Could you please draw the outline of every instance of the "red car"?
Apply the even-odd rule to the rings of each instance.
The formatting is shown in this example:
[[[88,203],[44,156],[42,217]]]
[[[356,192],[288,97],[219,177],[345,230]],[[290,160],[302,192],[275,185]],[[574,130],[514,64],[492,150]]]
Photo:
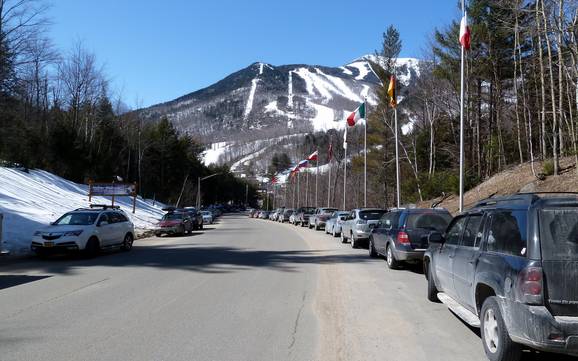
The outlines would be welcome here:
[[[191,233],[193,229],[193,223],[190,218],[188,214],[184,212],[170,212],[165,214],[161,220],[157,225],[157,227],[155,230],[155,235],[159,238],[162,234],[177,235],[183,235],[186,233]]]

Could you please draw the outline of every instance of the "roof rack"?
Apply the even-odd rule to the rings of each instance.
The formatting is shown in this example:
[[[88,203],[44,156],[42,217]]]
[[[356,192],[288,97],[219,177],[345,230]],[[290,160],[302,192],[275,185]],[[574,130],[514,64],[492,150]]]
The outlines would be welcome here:
[[[105,210],[108,209],[120,209],[120,206],[107,205],[101,204],[92,204],[88,206],[90,207],[88,208],[92,209],[97,208],[101,208]]]

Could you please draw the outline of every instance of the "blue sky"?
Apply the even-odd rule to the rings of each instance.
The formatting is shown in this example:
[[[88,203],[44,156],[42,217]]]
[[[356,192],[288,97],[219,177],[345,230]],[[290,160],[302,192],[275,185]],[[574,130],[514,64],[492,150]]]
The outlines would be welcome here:
[[[162,1],[142,0],[53,0],[50,15],[53,22],[51,36],[57,48],[66,51],[76,40],[81,40],[89,50],[95,53],[112,81],[113,90],[118,91],[129,106],[135,107],[138,98],[143,106],[169,100],[212,84],[227,75],[256,61],[261,61],[277,65],[300,63],[339,66],[380,47],[381,35],[388,25],[392,24],[400,30],[403,42],[402,57],[420,57],[434,28],[446,26],[449,22],[458,18],[457,0],[372,0],[360,1],[338,0],[166,0]]]

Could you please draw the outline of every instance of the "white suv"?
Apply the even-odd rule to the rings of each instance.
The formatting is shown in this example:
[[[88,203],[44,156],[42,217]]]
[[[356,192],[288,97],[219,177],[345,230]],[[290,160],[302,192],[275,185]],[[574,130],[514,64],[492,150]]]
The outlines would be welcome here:
[[[46,253],[52,251],[84,251],[89,254],[97,254],[101,249],[119,247],[126,251],[131,250],[134,239],[134,226],[123,211],[117,207],[103,206],[92,206],[88,209],[79,209],[65,214],[49,226],[35,232],[31,244],[31,250],[38,254]]]

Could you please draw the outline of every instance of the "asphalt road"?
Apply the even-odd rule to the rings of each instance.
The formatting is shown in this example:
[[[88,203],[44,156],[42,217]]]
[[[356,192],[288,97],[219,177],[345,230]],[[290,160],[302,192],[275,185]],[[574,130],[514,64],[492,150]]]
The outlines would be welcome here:
[[[111,252],[93,259],[58,257],[47,259],[0,260],[0,360],[208,360],[213,361],[312,360],[445,360],[486,360],[478,333],[451,314],[444,305],[429,303],[425,297],[425,279],[418,269],[388,271],[383,260],[369,258],[366,250],[354,249],[321,232],[234,215],[222,217],[219,223],[188,237],[168,237],[139,240],[131,253]],[[528,353],[523,360],[548,360],[553,356]]]

